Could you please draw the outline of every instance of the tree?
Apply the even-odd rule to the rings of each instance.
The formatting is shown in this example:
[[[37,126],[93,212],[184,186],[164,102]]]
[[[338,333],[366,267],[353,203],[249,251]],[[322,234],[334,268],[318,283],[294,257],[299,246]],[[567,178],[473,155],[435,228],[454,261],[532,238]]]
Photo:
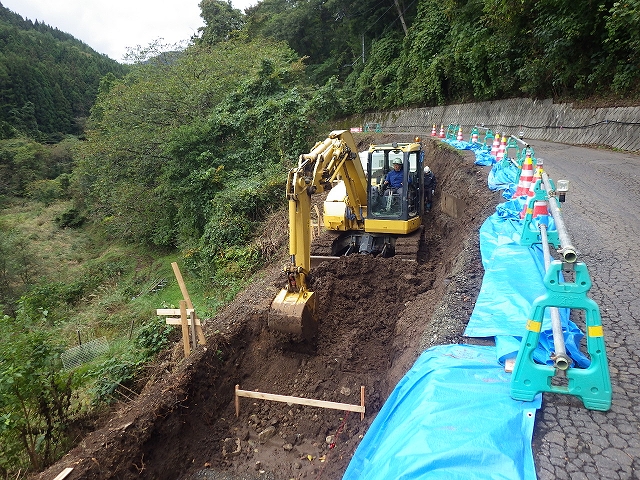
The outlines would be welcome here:
[[[199,42],[209,45],[213,45],[230,39],[233,32],[241,30],[244,24],[244,17],[241,11],[233,8],[230,0],[225,1],[221,0],[201,0],[199,6],[201,10],[201,16],[205,22],[205,26],[198,29],[201,34]]]

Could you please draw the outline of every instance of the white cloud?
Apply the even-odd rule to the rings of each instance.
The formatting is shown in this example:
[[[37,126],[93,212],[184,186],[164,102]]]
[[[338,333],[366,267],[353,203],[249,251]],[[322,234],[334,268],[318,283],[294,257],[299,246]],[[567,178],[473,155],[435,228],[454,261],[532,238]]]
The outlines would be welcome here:
[[[203,24],[198,5],[201,0],[16,0],[1,0],[2,5],[20,15],[33,21],[37,20],[72,35],[100,53],[106,54],[114,60],[121,61],[128,48],[148,45],[160,37],[166,45],[188,41]],[[242,10],[247,7],[256,4],[258,0],[233,0],[233,6]]]

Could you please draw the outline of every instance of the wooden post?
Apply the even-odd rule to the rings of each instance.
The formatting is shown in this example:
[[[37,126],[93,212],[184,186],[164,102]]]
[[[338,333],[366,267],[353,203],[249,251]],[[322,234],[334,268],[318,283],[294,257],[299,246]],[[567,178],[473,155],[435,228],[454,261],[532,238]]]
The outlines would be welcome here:
[[[184,349],[185,357],[188,357],[190,354],[190,350],[189,329],[186,308],[186,303],[185,299],[180,301],[181,320],[182,332]]]
[[[361,421],[364,420],[365,410],[365,388],[363,384],[361,387],[361,405],[362,409],[361,414]]]
[[[187,304],[187,308],[192,309],[194,308],[193,304],[191,300],[184,281],[178,266],[176,262],[172,262],[172,266],[174,273],[179,285],[183,297]],[[196,326],[196,331],[198,335],[199,342],[202,346],[206,344],[206,340],[203,333],[201,325]]]
[[[239,417],[239,413],[240,405],[239,398],[238,394],[239,386],[237,383],[235,386],[235,407],[236,417]]]
[[[194,350],[197,348],[196,331],[196,319],[195,310],[191,310],[190,315],[190,320],[189,325],[191,337],[191,339]]]

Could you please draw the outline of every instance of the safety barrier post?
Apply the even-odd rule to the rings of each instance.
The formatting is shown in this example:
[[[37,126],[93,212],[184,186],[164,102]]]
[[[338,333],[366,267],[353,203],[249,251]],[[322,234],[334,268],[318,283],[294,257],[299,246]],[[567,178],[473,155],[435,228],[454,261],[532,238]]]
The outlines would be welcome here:
[[[479,132],[477,127],[475,126],[473,127],[472,127],[469,134],[470,142],[471,143],[479,143]]]
[[[525,214],[520,237],[520,245],[529,245],[543,243],[542,235],[539,228],[539,223],[534,222],[534,206],[536,201],[546,201],[548,206],[552,202],[557,202],[557,198],[548,196],[547,190],[543,188],[541,180],[537,180],[534,187],[534,196],[530,197],[527,202],[526,214]],[[556,248],[560,248],[560,242],[557,229],[546,231],[547,243],[551,244]],[[546,225],[548,218],[542,222]]]
[[[530,317],[527,322],[525,335],[522,340],[514,367],[511,383],[511,397],[516,400],[532,401],[538,393],[548,392],[573,395],[581,398],[585,407],[592,410],[608,411],[611,407],[612,391],[599,308],[595,301],[586,296],[592,284],[585,264],[581,262],[569,263],[554,260],[550,264],[544,279],[546,293],[536,299],[533,303]],[[538,345],[545,309],[550,307],[582,309],[585,313],[587,348],[590,358],[590,366],[584,369],[573,367],[563,370],[552,366],[537,364],[532,357]],[[573,271],[575,278],[574,282],[563,281],[562,266],[567,268],[566,273]],[[553,381],[559,376],[566,377],[567,385]]]
[[[446,133],[446,139],[449,140],[456,140],[457,133],[460,126],[457,124],[449,124]]]

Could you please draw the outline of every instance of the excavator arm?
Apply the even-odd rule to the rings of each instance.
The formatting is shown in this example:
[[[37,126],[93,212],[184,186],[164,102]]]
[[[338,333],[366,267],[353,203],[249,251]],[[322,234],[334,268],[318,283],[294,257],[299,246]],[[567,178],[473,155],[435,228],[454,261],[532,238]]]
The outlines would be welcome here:
[[[306,339],[314,338],[317,332],[316,299],[314,292],[308,290],[307,280],[310,270],[311,228],[310,224],[311,210],[311,196],[331,189],[338,179],[343,181],[346,192],[345,202],[348,213],[345,217],[345,229],[362,229],[367,207],[366,179],[352,135],[346,130],[332,131],[323,142],[318,142],[310,152],[300,156],[297,166],[289,171],[287,183],[287,194],[289,209],[289,246],[290,262],[284,269],[286,284],[273,301],[268,316],[268,327],[273,330],[299,335]]]

